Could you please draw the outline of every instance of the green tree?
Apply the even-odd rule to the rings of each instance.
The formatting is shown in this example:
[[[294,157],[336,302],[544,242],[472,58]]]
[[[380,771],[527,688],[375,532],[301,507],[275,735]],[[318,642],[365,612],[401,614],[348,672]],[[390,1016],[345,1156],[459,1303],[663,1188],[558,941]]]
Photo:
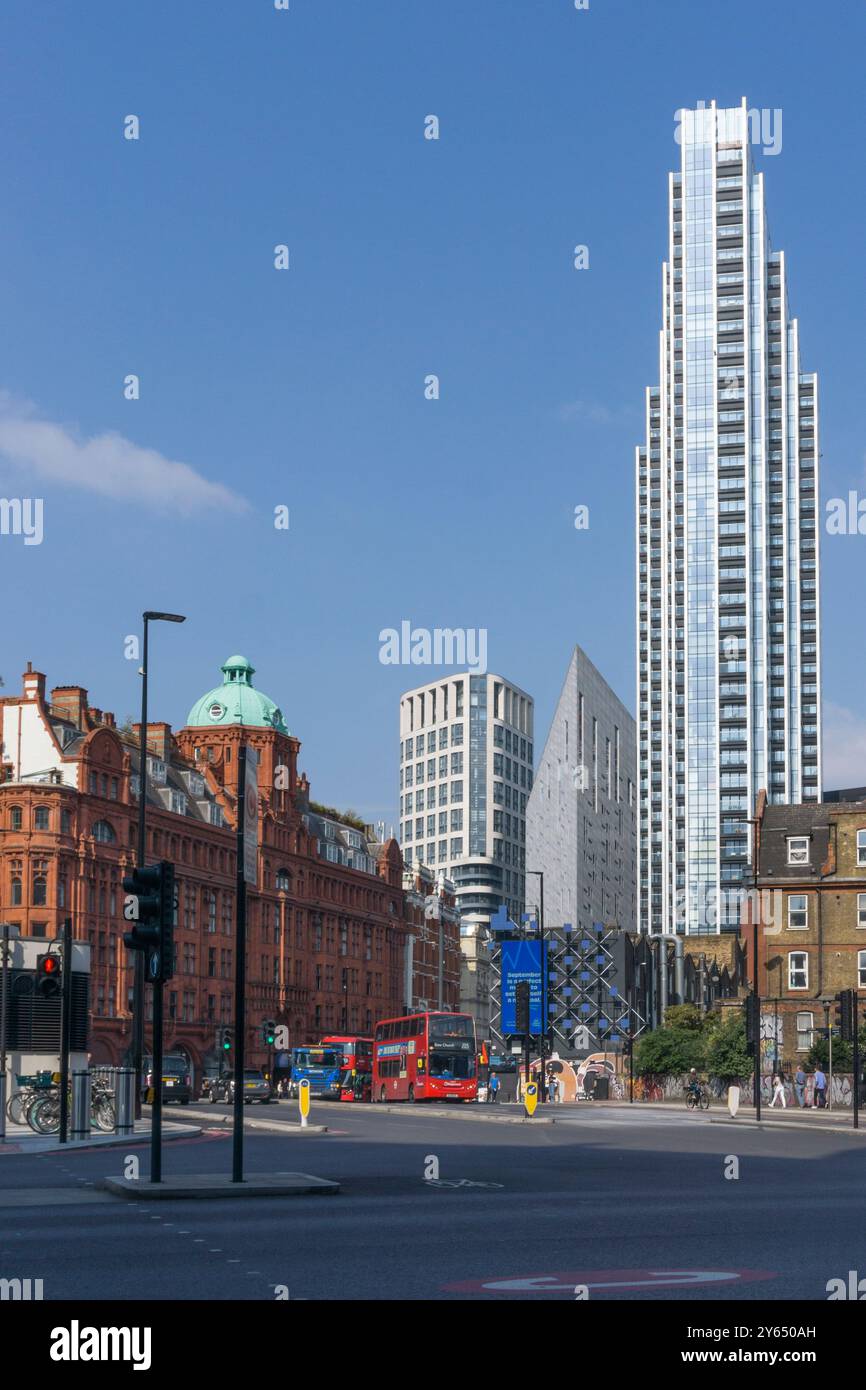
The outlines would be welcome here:
[[[726,1010],[727,1015],[714,1031],[707,1044],[706,1055],[707,1068],[711,1074],[730,1084],[750,1075],[753,1070],[753,1061],[747,1048],[743,1010]]]
[[[667,1075],[687,1072],[693,1067],[702,1069],[705,1059],[705,1042],[700,1032],[691,1027],[672,1027],[666,1026],[655,1030],[640,1039],[635,1048],[634,1066],[637,1075]]]
[[[842,1040],[837,1036],[833,1037],[833,1073],[853,1072],[853,1044]],[[826,1071],[829,1067],[829,1042],[824,1035],[815,1038],[805,1063],[810,1067],[820,1066]],[[866,1062],[866,1021],[859,1030],[859,1038],[861,1058],[861,1068]]]
[[[665,1028],[674,1029],[683,1029],[698,1032],[706,1032],[710,1015],[703,1015],[698,1007],[692,1004],[669,1005],[665,1014]]]

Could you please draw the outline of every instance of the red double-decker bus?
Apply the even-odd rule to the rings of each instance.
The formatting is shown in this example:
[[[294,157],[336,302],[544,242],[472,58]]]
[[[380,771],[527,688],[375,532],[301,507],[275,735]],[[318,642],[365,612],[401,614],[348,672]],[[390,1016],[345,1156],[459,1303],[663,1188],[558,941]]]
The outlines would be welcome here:
[[[342,1062],[340,1076],[340,1101],[371,1100],[373,1045],[373,1039],[347,1035],[327,1035],[321,1039],[323,1046],[338,1048],[342,1051]]]
[[[375,1027],[373,1063],[373,1099],[378,1102],[397,1100],[417,1101],[454,1099],[473,1102],[477,1097],[477,1078],[475,1020],[471,1015],[434,1012],[381,1021]]]

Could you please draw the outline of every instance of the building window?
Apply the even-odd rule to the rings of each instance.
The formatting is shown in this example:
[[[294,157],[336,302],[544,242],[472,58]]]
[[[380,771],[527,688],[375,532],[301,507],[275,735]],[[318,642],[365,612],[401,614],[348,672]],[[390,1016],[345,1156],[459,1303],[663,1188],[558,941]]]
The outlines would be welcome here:
[[[38,830],[49,830],[49,809],[46,807],[37,807],[34,812],[34,828]]]
[[[809,1012],[799,1012],[796,1018],[796,1051],[801,1052],[809,1052],[813,1044],[813,1015]]]
[[[808,957],[807,952],[789,952],[788,959],[788,985],[790,990],[799,990],[808,988]]]
[[[18,806],[14,806],[10,808],[10,829],[19,831],[22,827],[22,809]]]
[[[94,839],[98,842],[108,844],[116,843],[116,836],[112,826],[106,820],[101,820],[93,824],[92,831]]]
[[[858,953],[858,988],[862,988],[866,987],[866,950],[860,950]]]
[[[788,850],[787,861],[789,865],[809,865],[809,837],[788,837],[787,842]]]
[[[43,874],[39,873],[34,875],[33,882],[32,902],[34,906],[42,906],[47,904],[47,877]]]
[[[787,902],[788,910],[788,929],[804,930],[808,927],[808,900],[806,894],[793,894],[788,896]]]
[[[857,898],[857,927],[866,929],[866,893],[858,893]]]
[[[65,809],[61,811],[61,834],[71,834],[71,815],[70,811]]]
[[[20,877],[14,877],[11,882],[11,901],[13,906],[18,906],[22,904],[22,881]]]
[[[277,891],[289,892],[291,887],[291,875],[288,869],[282,868],[277,871],[275,878],[276,887]]]
[[[862,867],[866,867],[866,829],[857,830],[857,864]]]

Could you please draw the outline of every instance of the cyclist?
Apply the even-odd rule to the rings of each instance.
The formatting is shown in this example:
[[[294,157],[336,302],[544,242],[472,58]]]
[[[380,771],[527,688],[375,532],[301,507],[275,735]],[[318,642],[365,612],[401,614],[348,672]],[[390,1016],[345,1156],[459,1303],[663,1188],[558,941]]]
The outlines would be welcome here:
[[[702,1089],[698,1077],[696,1068],[692,1067],[689,1074],[689,1079],[687,1087],[687,1094],[693,1094],[700,1100]]]

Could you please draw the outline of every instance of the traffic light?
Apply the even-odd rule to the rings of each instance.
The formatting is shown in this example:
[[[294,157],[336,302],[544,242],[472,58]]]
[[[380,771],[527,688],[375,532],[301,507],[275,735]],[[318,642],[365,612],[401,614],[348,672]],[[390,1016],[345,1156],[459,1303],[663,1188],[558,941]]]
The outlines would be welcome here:
[[[850,1042],[854,1040],[855,1025],[854,1020],[854,992],[850,988],[839,992],[836,997],[835,1023],[842,1040]]]
[[[752,1055],[759,1041],[760,1024],[759,1013],[759,1001],[756,994],[750,992],[745,1001],[746,1042],[749,1050]]]
[[[232,1033],[230,1029],[225,1028],[221,1030],[220,1037],[220,1050],[227,1054],[231,1049],[232,1045]]]
[[[41,997],[48,999],[56,997],[60,994],[62,970],[61,965],[61,958],[57,955],[46,953],[37,957],[36,968],[36,988]]]
[[[173,975],[174,955],[175,880],[173,863],[162,861],[158,864],[134,869],[132,874],[123,879],[124,900],[124,919],[133,924],[130,932],[124,934],[124,943],[129,949],[144,951],[147,955],[147,975],[152,982],[169,980]]]
[[[275,1041],[276,1026],[274,1020],[267,1020],[262,1024],[264,1041],[268,1047],[272,1047]]]
[[[518,981],[515,991],[516,1011],[516,1031],[518,1035],[528,1036],[530,1032],[530,989],[529,980]]]

